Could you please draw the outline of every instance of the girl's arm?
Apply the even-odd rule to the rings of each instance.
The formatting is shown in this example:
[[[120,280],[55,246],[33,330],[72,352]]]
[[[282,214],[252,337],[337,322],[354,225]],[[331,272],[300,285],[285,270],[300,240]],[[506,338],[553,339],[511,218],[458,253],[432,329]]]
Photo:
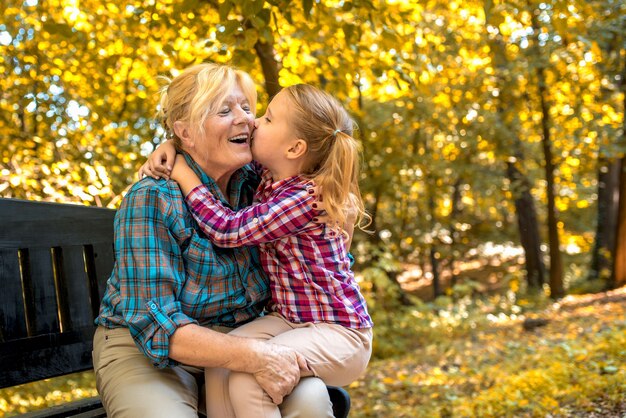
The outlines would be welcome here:
[[[205,234],[217,245],[223,247],[236,247],[246,245],[256,245],[260,243],[273,241],[286,236],[291,236],[320,226],[312,220],[320,213],[314,208],[315,199],[310,187],[304,185],[286,191],[266,202],[258,203],[236,212],[224,206],[220,200],[213,196],[205,185],[194,188],[185,198],[192,214]]]
[[[140,179],[145,176],[149,176],[158,179],[162,177],[169,180],[169,178],[176,155],[176,149],[172,141],[168,140],[160,145],[156,150],[152,152],[145,163],[143,164],[138,173]]]
[[[192,169],[191,169],[182,155],[176,155],[174,166],[171,172],[171,179],[177,182],[182,191],[184,196],[186,196],[196,187],[202,184],[200,179]]]

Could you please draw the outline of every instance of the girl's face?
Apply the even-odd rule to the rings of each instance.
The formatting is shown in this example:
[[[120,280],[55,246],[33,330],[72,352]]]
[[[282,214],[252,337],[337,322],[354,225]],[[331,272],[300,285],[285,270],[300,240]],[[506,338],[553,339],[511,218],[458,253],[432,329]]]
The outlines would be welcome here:
[[[204,134],[193,139],[193,151],[190,152],[195,161],[199,163],[206,173],[216,180],[225,175],[229,176],[236,170],[250,162],[252,158],[249,139],[254,123],[254,116],[251,112],[251,106],[240,87],[236,86],[226,98],[218,110],[217,114],[209,116],[204,123]]]
[[[290,122],[291,115],[289,109],[291,104],[290,99],[287,94],[283,92],[279,92],[271,101],[268,106],[264,115],[255,120],[251,146],[253,158],[271,171],[280,171],[281,165],[285,161],[287,150],[294,139],[297,139],[297,135]]]

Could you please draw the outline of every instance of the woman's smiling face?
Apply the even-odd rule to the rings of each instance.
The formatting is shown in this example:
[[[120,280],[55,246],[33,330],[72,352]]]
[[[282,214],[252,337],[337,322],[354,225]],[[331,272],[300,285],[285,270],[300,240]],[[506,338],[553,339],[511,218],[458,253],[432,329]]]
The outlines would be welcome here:
[[[210,176],[216,180],[223,175],[230,174],[251,161],[252,157],[250,147],[250,135],[254,121],[254,116],[251,105],[239,86],[237,84],[218,109],[217,114],[207,117],[203,125],[204,133],[196,133],[193,142],[193,149],[188,151],[194,159]]]

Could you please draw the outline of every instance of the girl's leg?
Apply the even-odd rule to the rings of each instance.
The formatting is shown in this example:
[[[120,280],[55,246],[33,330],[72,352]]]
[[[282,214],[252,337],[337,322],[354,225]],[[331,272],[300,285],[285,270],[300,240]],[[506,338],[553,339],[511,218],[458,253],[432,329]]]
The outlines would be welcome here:
[[[156,369],[138,349],[127,328],[108,329],[98,326],[94,339],[93,357],[97,388],[108,416],[112,418],[160,417],[164,418],[175,417],[184,417],[197,418],[198,388],[195,376],[183,367],[176,367],[164,369]]]
[[[290,395],[287,396],[279,407],[282,418],[333,418],[334,416],[331,401],[326,386],[322,380],[316,377],[303,377]]]
[[[226,369],[212,368],[214,369],[205,369],[206,396],[207,414],[207,418],[234,418],[235,414],[232,407],[229,392],[229,385],[230,371]],[[273,337],[273,332],[279,333],[284,331],[281,329],[276,329],[276,325],[283,326],[279,321],[267,321],[266,317],[260,317],[247,324],[232,330],[229,334],[243,337],[267,340]]]
[[[333,417],[332,407],[326,386],[320,379],[313,377],[303,377],[290,395],[286,397],[281,406],[276,406],[258,384],[252,374],[231,372],[229,383],[230,393],[235,392],[238,397],[242,398],[245,405],[249,405],[248,416],[254,417],[315,418]],[[231,334],[251,338],[267,340],[292,329],[289,323],[279,316],[267,315],[234,330]],[[239,411],[237,418],[245,417],[247,412]]]
[[[313,374],[322,378],[326,384],[342,386],[351,382],[357,378],[363,373],[371,355],[371,330],[354,330],[331,324],[293,324],[278,315],[270,315],[265,317],[263,323],[258,322],[256,326],[262,326],[257,335],[275,335],[270,342],[294,348],[306,357]],[[237,417],[280,417],[279,412],[271,400],[258,385],[252,375],[244,373],[231,373],[229,386],[231,401]],[[332,410],[325,415],[332,417]]]
[[[308,323],[306,324],[293,324],[294,328],[273,338],[271,342],[293,348],[304,356],[314,375],[321,378],[327,385],[340,386],[345,386],[359,378],[364,372],[371,356],[372,346],[372,329],[353,329],[334,324],[320,323]]]

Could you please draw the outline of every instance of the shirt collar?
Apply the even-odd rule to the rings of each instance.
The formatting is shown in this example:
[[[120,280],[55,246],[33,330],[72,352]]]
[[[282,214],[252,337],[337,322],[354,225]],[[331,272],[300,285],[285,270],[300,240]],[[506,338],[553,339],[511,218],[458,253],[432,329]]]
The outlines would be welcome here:
[[[271,174],[269,170],[265,169],[262,176],[262,181],[266,186],[267,189],[272,192],[302,181],[305,178],[301,175],[297,175],[285,178],[278,181],[273,181]]]
[[[258,183],[258,177],[255,172],[249,164],[235,171],[229,181],[229,192],[232,198],[231,200],[236,203],[235,207],[239,207],[241,204],[241,187],[244,182],[250,181]],[[202,169],[189,154],[185,152],[181,152],[187,163],[190,167],[200,179],[201,182],[208,188],[211,193],[222,201],[230,206],[229,199],[226,199],[214,180],[202,170]],[[249,204],[249,202],[245,202],[245,204]]]

